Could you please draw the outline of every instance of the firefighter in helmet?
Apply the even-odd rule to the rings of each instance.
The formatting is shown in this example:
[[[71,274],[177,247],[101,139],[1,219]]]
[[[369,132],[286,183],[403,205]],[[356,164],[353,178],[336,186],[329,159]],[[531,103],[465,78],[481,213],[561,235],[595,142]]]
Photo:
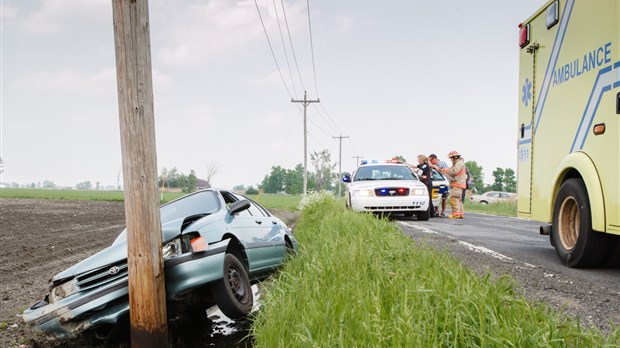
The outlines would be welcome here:
[[[441,170],[450,177],[450,203],[452,210],[452,214],[447,218],[454,219],[464,219],[464,214],[462,196],[463,192],[466,188],[466,168],[463,160],[457,151],[451,151],[448,155],[453,165],[449,167]]]

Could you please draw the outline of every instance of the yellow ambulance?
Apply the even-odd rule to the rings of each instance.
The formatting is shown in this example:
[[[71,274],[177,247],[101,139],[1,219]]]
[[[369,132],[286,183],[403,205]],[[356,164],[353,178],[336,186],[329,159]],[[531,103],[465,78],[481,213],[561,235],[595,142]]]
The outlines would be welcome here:
[[[620,260],[620,0],[554,0],[548,2],[529,18],[519,25],[519,79],[517,201],[518,216],[542,222],[540,233],[550,235],[550,240],[563,264],[573,267],[619,266]]]

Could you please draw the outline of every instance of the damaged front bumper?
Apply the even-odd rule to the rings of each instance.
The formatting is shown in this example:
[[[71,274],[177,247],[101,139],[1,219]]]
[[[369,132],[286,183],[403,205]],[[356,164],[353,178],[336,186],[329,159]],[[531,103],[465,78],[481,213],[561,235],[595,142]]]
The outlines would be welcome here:
[[[23,312],[24,321],[43,333],[59,339],[73,338],[84,331],[108,325],[115,325],[129,315],[128,276],[125,259],[124,264],[115,264],[77,275],[77,290],[65,297],[58,296],[54,291],[58,286],[42,300],[37,302]],[[223,277],[223,265],[228,239],[211,245],[209,250],[200,252],[190,252],[164,261],[164,265],[167,300],[173,301],[189,291],[206,285]]]

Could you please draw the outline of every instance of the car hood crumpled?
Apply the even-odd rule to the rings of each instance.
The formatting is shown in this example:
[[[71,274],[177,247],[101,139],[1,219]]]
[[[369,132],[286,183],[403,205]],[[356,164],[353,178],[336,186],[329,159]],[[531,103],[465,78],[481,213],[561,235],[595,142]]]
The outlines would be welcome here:
[[[52,278],[53,281],[73,277],[77,275],[103,267],[105,267],[127,258],[127,249],[126,228],[117,238],[112,245],[85,259],[59,273]],[[178,219],[162,225],[162,242],[164,243],[172,239],[181,234],[180,230],[184,219]]]

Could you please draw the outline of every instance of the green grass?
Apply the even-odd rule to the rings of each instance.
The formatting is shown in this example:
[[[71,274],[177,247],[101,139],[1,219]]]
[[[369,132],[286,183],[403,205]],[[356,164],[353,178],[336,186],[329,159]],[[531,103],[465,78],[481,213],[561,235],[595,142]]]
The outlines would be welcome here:
[[[66,190],[44,189],[5,188],[1,188],[0,191],[0,198],[24,198],[47,199],[79,200],[94,200],[117,201],[123,201],[124,197],[123,191],[108,191],[86,190]]]
[[[291,211],[296,211],[302,197],[301,195],[290,195],[268,194],[260,194],[258,195],[248,195],[247,197],[257,202],[267,208],[272,209],[279,209]]]
[[[23,198],[46,199],[80,200],[124,201],[124,191],[84,190],[65,190],[43,189],[4,188],[0,188],[0,198]],[[256,196],[247,196],[269,209],[282,209],[292,211],[296,211],[302,196],[298,195],[282,195],[263,194]],[[185,195],[185,193],[179,192],[165,192],[160,196],[162,203],[170,201]]]
[[[422,245],[403,235],[396,224],[364,214],[356,214],[346,211],[340,203],[333,200],[322,200],[306,207],[301,214],[295,233],[300,245],[298,255],[287,263],[266,291],[263,304],[252,329],[256,347],[588,347],[617,346],[620,342],[620,329],[616,328],[609,336],[579,326],[578,322],[561,316],[541,306],[530,303],[516,293],[513,280],[506,276],[495,279],[489,276],[481,278],[444,252]]]
[[[124,201],[124,191],[86,190],[66,190],[44,189],[3,188],[0,191],[0,198],[22,198],[45,199],[78,200],[111,201]],[[179,192],[166,192],[161,195],[161,202],[167,202],[185,195],[185,193]]]
[[[473,203],[468,200],[464,201],[464,209],[467,214],[468,211],[484,213],[495,215],[512,217],[516,217],[517,207],[516,201],[512,201],[496,203],[493,203],[485,205],[478,203]]]

